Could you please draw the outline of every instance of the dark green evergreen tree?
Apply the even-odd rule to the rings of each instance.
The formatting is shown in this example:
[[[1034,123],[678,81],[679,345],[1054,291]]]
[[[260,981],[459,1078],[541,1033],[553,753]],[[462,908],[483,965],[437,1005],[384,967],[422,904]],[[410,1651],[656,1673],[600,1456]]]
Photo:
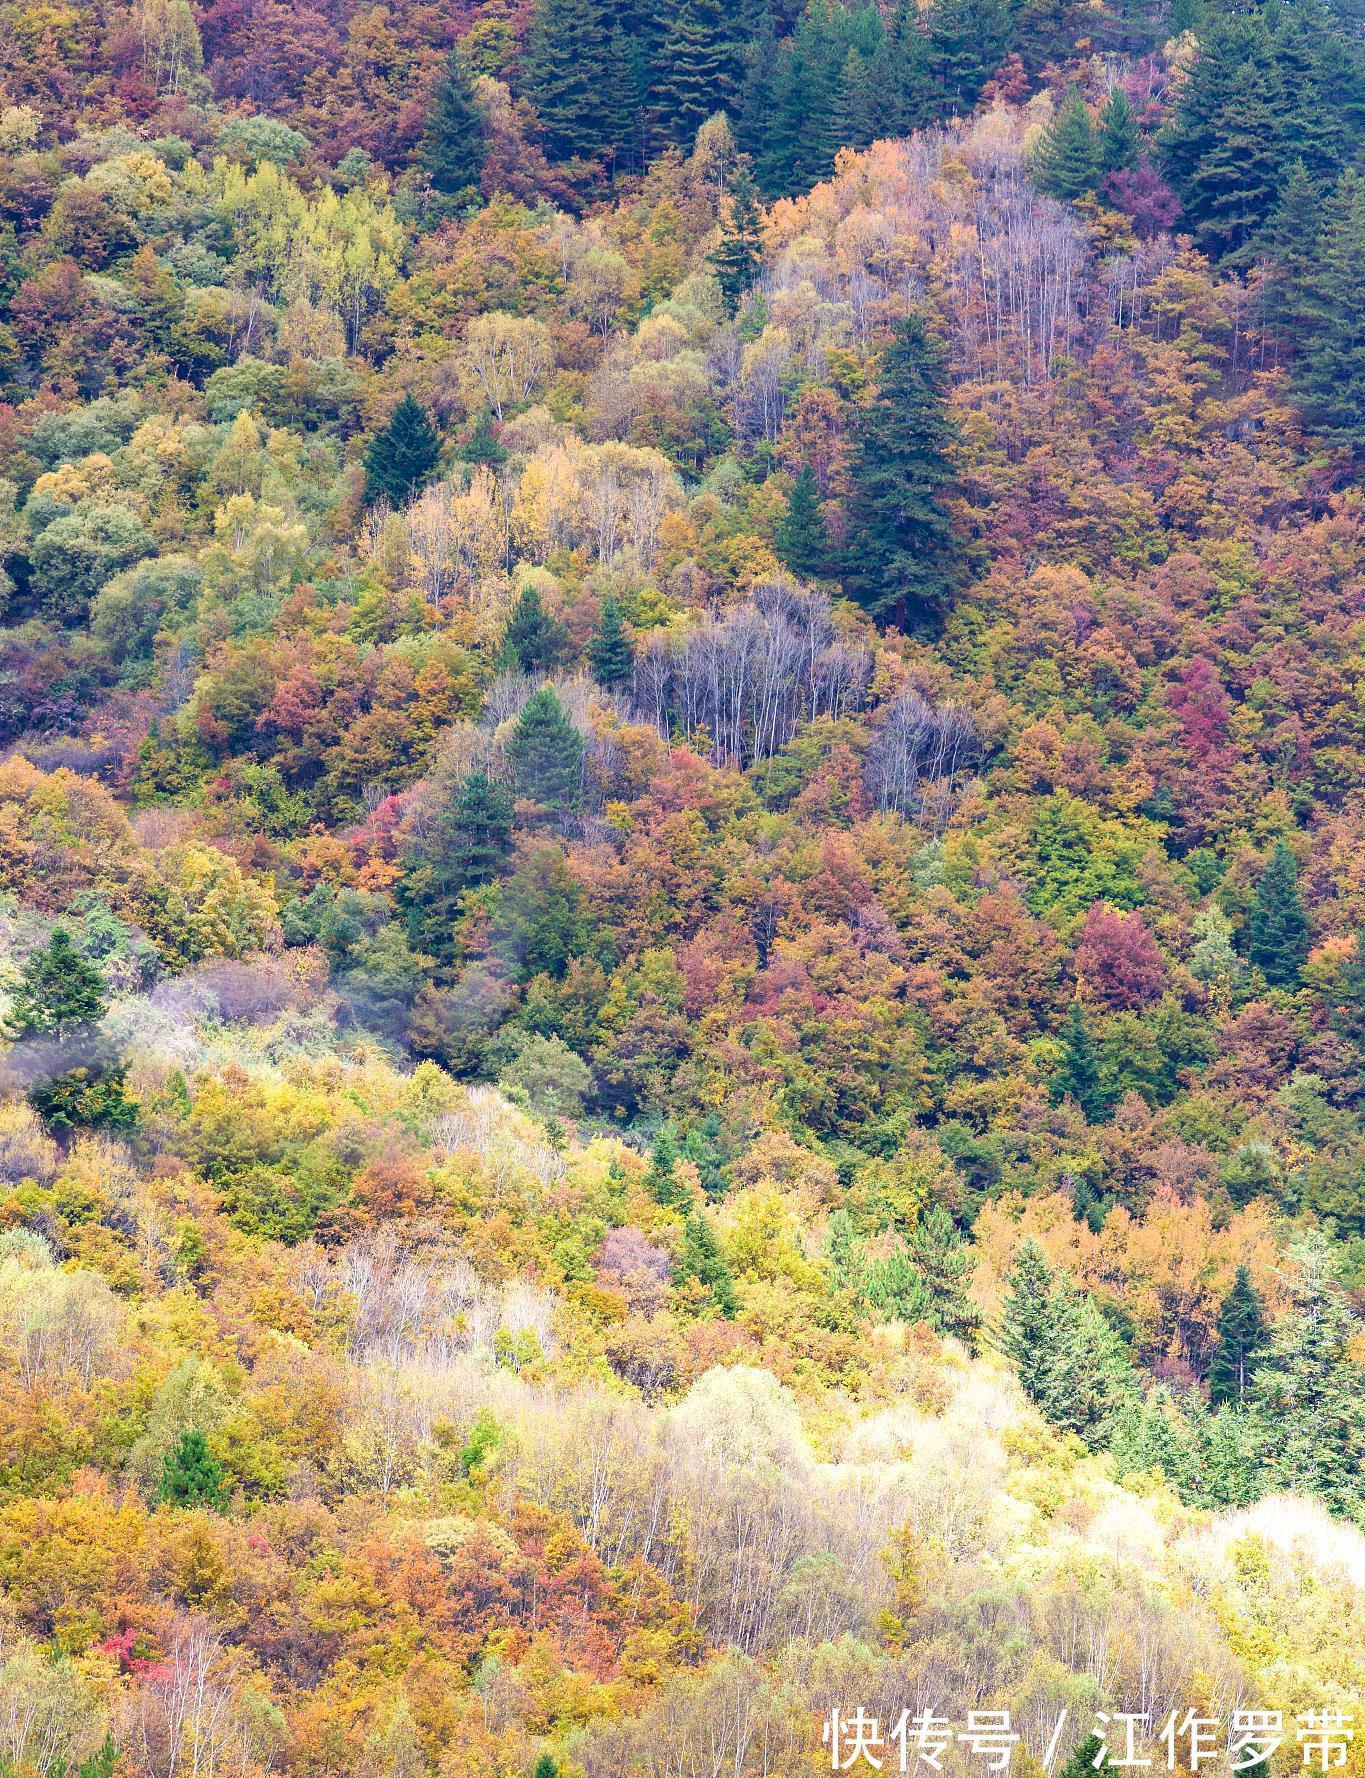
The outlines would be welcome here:
[[[576,812],[582,797],[583,741],[553,689],[547,686],[536,691],[529,699],[515,725],[507,748],[518,792],[554,814]]]
[[[1238,1266],[1234,1283],[1221,1306],[1217,1326],[1217,1343],[1206,1377],[1210,1398],[1215,1405],[1228,1402],[1240,1404],[1250,1391],[1253,1370],[1265,1341],[1266,1329],[1260,1299],[1251,1283],[1247,1267]]]
[[[747,167],[741,167],[731,186],[720,242],[710,257],[728,316],[736,314],[744,296],[754,283],[762,264],[762,218],[756,187]]]
[[[1266,26],[1259,14],[1216,13],[1209,21],[1164,139],[1164,167],[1199,245],[1214,258],[1245,259],[1274,212],[1288,150],[1284,132],[1283,89]]]
[[[678,1268],[680,1279],[694,1279],[708,1290],[714,1303],[724,1317],[729,1318],[736,1313],[738,1306],[732,1272],[707,1221],[699,1212],[692,1212],[685,1219],[683,1249]]]
[[[821,576],[828,563],[829,543],[822,516],[822,503],[817,481],[809,463],[803,464],[794,484],[787,509],[776,530],[775,543],[778,556],[793,573],[806,578]]]
[[[1271,987],[1296,988],[1309,950],[1309,924],[1297,886],[1298,870],[1294,855],[1283,838],[1276,845],[1258,883],[1256,893],[1241,936],[1243,953],[1251,964],[1260,969]]]
[[[182,1507],[208,1506],[216,1511],[223,1511],[227,1504],[224,1467],[210,1454],[202,1432],[192,1428],[183,1431],[170,1451],[165,1454],[158,1496],[160,1504]]]
[[[1073,999],[1060,1033],[1063,1050],[1062,1058],[1050,1084],[1053,1099],[1058,1103],[1071,1097],[1089,1123],[1103,1122],[1108,1115],[1109,1103],[1101,1084],[1098,1049],[1079,999]]]
[[[546,1751],[538,1756],[533,1768],[532,1778],[559,1778],[559,1768],[556,1759],[550,1752]]]
[[[1358,1514],[1365,1496],[1365,1400],[1360,1369],[1349,1357],[1349,1348],[1360,1326],[1337,1280],[1336,1267],[1324,1238],[1316,1236],[1298,1246],[1289,1308],[1276,1323],[1253,1383],[1253,1399],[1264,1409],[1273,1433],[1266,1454],[1275,1485],[1291,1491],[1316,1494],[1336,1513]]]
[[[735,53],[718,0],[685,0],[675,14],[657,56],[650,98],[657,130],[666,142],[689,151],[700,125],[735,102]]]
[[[1014,12],[1015,24],[1013,44],[1027,73],[1035,77],[1051,64],[1063,65],[1076,57],[1081,39],[1087,34],[1084,7],[1076,0],[1019,0]]]
[[[614,25],[607,43],[603,92],[603,129],[606,146],[611,156],[614,173],[633,173],[639,171],[644,160],[646,71],[638,46],[622,29],[619,23]]]
[[[618,600],[610,595],[604,600],[598,623],[588,644],[587,654],[594,676],[600,684],[612,688],[623,686],[631,680],[634,662],[632,646],[626,633],[622,609]]]
[[[55,927],[47,946],[33,953],[23,965],[9,1016],[10,1031],[16,1040],[32,1036],[52,1037],[59,1042],[87,1034],[103,1016],[105,982],[100,970],[76,952],[67,928]]]
[[[953,1225],[952,1217],[942,1205],[936,1204],[922,1217],[909,1234],[909,1250],[929,1303],[929,1319],[939,1332],[953,1336],[969,1344],[973,1344],[980,1319],[967,1294],[975,1259],[974,1251]]]
[[[520,86],[521,94],[536,108],[542,145],[549,160],[558,162],[595,156],[607,148],[607,34],[598,0],[537,0],[528,34]]]
[[[1043,194],[1062,200],[1073,200],[1094,191],[1099,172],[1095,133],[1088,110],[1078,90],[1073,87],[1046,128],[1032,158],[1031,171],[1034,183]]]
[[[1311,423],[1331,441],[1352,451],[1358,459],[1365,457],[1365,177],[1352,169],[1343,175],[1322,206],[1313,259],[1302,285],[1302,304],[1306,325],[1296,380]]]
[[[482,769],[475,769],[461,781],[454,795],[436,806],[423,833],[405,857],[406,869],[397,886],[398,899],[408,914],[410,936],[434,957],[444,960],[452,955],[453,937],[465,892],[491,882],[503,869],[511,852],[513,809],[509,793]]]
[[[1135,1381],[1129,1354],[1089,1293],[1078,1291],[1064,1275],[1054,1286],[1040,1406],[1048,1420],[1061,1430],[1073,1432],[1094,1450],[1106,1445],[1121,1415],[1134,1399]]]
[[[949,452],[958,435],[947,410],[945,354],[917,314],[898,322],[892,340],[881,355],[876,390],[860,414],[852,473],[850,541],[844,578],[847,591],[875,617],[893,620],[900,629],[925,630],[940,622],[961,579],[961,554],[946,504],[955,480]]]
[[[1104,1744],[1099,1735],[1092,1732],[1075,1747],[1060,1769],[1057,1778],[1093,1778],[1100,1763],[1100,1757],[1104,1750]]]
[[[404,394],[387,426],[373,436],[365,453],[366,499],[372,502],[383,498],[397,509],[434,476],[439,461],[440,439],[426,411],[409,392]]]
[[[1021,1245],[1005,1281],[1007,1289],[999,1340],[1001,1349],[1014,1365],[1026,1396],[1037,1405],[1043,1403],[1050,1337],[1054,1276],[1038,1243],[1030,1237]]]
[[[1100,111],[1095,145],[1097,174],[1102,179],[1113,173],[1131,169],[1137,165],[1140,151],[1140,141],[1132,106],[1125,91],[1115,85]]]
[[[479,197],[481,176],[487,151],[487,121],[475,98],[470,72],[460,48],[453,48],[447,55],[443,71],[436,84],[427,113],[420,150],[420,162],[434,191],[453,203],[474,202]]]
[[[1353,950],[1345,963],[1340,984],[1334,999],[1333,1023],[1338,1032],[1359,1050],[1365,1051],[1365,932],[1357,928]]]
[[[557,662],[564,648],[565,634],[563,627],[546,611],[539,592],[533,585],[522,590],[507,619],[498,653],[498,663],[503,669],[531,673],[546,672]]]
[[[495,471],[506,462],[508,454],[494,433],[492,409],[485,408],[480,413],[468,440],[462,448],[460,454],[463,460],[472,466],[483,466]]]
[[[679,1145],[671,1126],[664,1124],[658,1131],[652,1148],[650,1166],[645,1179],[646,1187],[656,1202],[665,1207],[682,1209],[689,1205],[691,1196],[688,1184],[678,1175]]]
[[[965,115],[975,105],[988,78],[999,68],[1013,44],[1013,26],[1010,11],[1004,0],[932,0],[927,16],[928,60],[938,98],[939,116]]]

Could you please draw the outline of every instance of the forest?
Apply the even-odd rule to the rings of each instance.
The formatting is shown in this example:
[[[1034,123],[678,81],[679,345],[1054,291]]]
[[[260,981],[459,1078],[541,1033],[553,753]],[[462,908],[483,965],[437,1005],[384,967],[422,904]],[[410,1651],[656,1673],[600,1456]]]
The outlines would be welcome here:
[[[1129,1711],[1155,1768],[1282,1777],[1318,1764],[1293,1724],[1365,1706],[1365,22],[1354,0],[833,0],[0,0],[0,1778],[793,1778],[831,1769],[832,1711],[1012,1722],[1004,1767],[950,1739],[946,1777],[1086,1778],[1097,1724]],[[1284,1743],[1243,1764],[1175,1740],[1176,1721],[1279,1711]],[[1320,1765],[1365,1774],[1364,1720]]]

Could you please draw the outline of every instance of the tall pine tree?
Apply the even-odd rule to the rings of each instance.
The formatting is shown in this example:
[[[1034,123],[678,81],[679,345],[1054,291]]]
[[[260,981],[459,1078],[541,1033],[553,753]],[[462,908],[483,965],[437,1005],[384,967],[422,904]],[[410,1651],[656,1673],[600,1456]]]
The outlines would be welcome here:
[[[387,426],[371,439],[365,458],[367,500],[371,502],[384,498],[396,508],[401,506],[436,473],[440,452],[440,439],[426,411],[409,392],[404,394]]]
[[[433,190],[453,203],[474,201],[479,195],[481,175],[487,152],[487,122],[475,96],[469,69],[460,48],[454,48],[448,53],[442,74],[437,81],[426,116],[420,151],[421,163]]]
[[[807,578],[819,577],[827,566],[829,544],[821,512],[822,504],[817,481],[810,463],[804,463],[796,479],[786,511],[779,522],[775,536],[776,550],[781,560],[794,574]]]
[[[527,702],[514,727],[507,747],[518,792],[555,814],[576,811],[582,798],[583,741],[553,689],[547,686],[536,691]]]
[[[607,147],[607,36],[598,0],[536,0],[523,61],[520,91],[535,108],[539,122],[541,142],[549,159],[559,162],[596,156]]]
[[[1211,1402],[1216,1403],[1242,1403],[1250,1389],[1254,1367],[1265,1341],[1266,1331],[1260,1299],[1251,1283],[1248,1269],[1243,1265],[1238,1267],[1233,1285],[1220,1308],[1217,1326],[1217,1343],[1206,1378]]]
[[[879,363],[876,390],[859,416],[852,479],[850,542],[844,575],[846,589],[872,616],[893,621],[901,630],[928,630],[942,621],[961,578],[961,554],[946,504],[956,480],[949,454],[957,435],[946,404],[947,371],[944,352],[916,314],[899,321]]]
[[[1309,924],[1297,886],[1298,871],[1294,855],[1283,838],[1276,845],[1258,883],[1255,896],[1242,933],[1242,950],[1248,961],[1261,970],[1271,987],[1297,988],[1301,969],[1309,950]]]

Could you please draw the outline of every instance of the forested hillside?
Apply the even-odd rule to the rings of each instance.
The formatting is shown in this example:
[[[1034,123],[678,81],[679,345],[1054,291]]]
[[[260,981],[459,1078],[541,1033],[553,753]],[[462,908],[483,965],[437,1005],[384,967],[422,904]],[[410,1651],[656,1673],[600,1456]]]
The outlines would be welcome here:
[[[1352,0],[1107,0],[690,1],[420,0],[15,0],[0,6],[0,1763],[3,1778],[756,1778],[827,1770],[830,1709],[1011,1712],[1016,1778],[1037,1778],[1059,1712],[1058,1772],[1098,1712],[1205,1710],[1354,1711],[1365,1688],[1365,45]],[[1303,1766],[1292,1731],[1261,1777]],[[953,1744],[951,1778],[985,1769]]]

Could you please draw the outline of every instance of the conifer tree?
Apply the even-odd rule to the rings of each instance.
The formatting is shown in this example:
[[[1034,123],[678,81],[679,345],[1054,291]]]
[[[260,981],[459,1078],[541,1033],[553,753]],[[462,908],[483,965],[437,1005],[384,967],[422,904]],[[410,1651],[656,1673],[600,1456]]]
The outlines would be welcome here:
[[[717,0],[683,0],[659,49],[651,92],[651,103],[660,133],[668,142],[689,150],[701,125],[734,101],[734,56]]]
[[[1113,173],[1131,169],[1138,163],[1140,145],[1136,122],[1130,100],[1122,87],[1114,86],[1100,111],[1096,136],[1096,172],[1101,179]]]
[[[191,1428],[182,1431],[171,1450],[165,1454],[157,1499],[163,1504],[181,1507],[207,1506],[216,1511],[223,1511],[227,1505],[223,1465],[210,1454],[202,1432]]]
[[[462,448],[460,454],[464,461],[473,466],[484,466],[494,471],[506,462],[508,454],[494,433],[492,409],[484,408],[480,413],[468,440]]]
[[[1021,1245],[1005,1281],[1007,1289],[1000,1334],[1000,1348],[1015,1366],[1025,1395],[1037,1405],[1043,1401],[1051,1325],[1051,1302],[1055,1278],[1038,1243],[1030,1237]]]
[[[685,1219],[683,1249],[678,1268],[680,1278],[694,1279],[709,1291],[713,1301],[724,1317],[731,1318],[738,1308],[732,1272],[706,1219],[698,1212],[692,1212]]]
[[[1266,1331],[1260,1300],[1251,1283],[1248,1269],[1242,1264],[1237,1269],[1234,1283],[1221,1306],[1217,1326],[1217,1343],[1206,1378],[1211,1402],[1215,1404],[1230,1402],[1240,1404],[1249,1393],[1254,1367],[1265,1341]]]
[[[9,1017],[13,1037],[49,1036],[60,1042],[87,1034],[104,1014],[104,979],[99,969],[76,952],[67,928],[56,926],[46,947],[33,953],[23,966]]]
[[[686,1184],[678,1175],[679,1145],[671,1127],[665,1123],[658,1131],[652,1149],[650,1166],[644,1183],[655,1201],[667,1208],[685,1208],[690,1202],[690,1193]]]
[[[411,936],[433,955],[443,959],[451,954],[452,936],[466,891],[486,884],[501,872],[511,853],[513,810],[509,793],[482,769],[474,769],[460,783],[454,796],[436,807],[419,847],[409,856],[407,870],[397,885],[398,899],[407,910]]]
[[[401,506],[436,473],[440,450],[440,439],[426,411],[409,392],[404,394],[388,424],[371,439],[365,458],[367,500],[371,502],[383,498],[396,508]]]
[[[876,391],[860,414],[852,473],[850,545],[844,577],[847,591],[875,617],[892,619],[900,629],[926,629],[942,619],[961,577],[960,552],[945,502],[955,480],[949,453],[957,433],[946,407],[946,357],[917,314],[898,322],[892,340],[881,355]]]
[[[1014,31],[1009,9],[1004,0],[932,0],[927,16],[928,60],[939,95],[939,116],[965,115],[975,104],[988,78],[1001,65],[1011,46]]]
[[[1359,1050],[1365,1050],[1365,931],[1357,928],[1353,949],[1345,964],[1333,1011],[1333,1023],[1338,1032]]]
[[[613,27],[607,45],[604,74],[602,120],[605,143],[612,157],[614,172],[635,172],[641,167],[644,144],[644,104],[646,83],[643,62],[637,45],[616,23]]]
[[[1031,170],[1034,182],[1043,194],[1062,200],[1073,200],[1093,191],[1097,182],[1098,165],[1095,135],[1088,110],[1078,90],[1073,87],[1047,127],[1033,157]]]
[[[567,813],[577,810],[582,794],[583,741],[553,689],[547,685],[532,694],[513,729],[508,748],[517,790],[552,813]]]
[[[1244,257],[1276,208],[1282,167],[1287,157],[1282,114],[1283,93],[1266,26],[1261,16],[1216,12],[1202,38],[1164,139],[1164,166],[1200,246],[1214,258]]]
[[[522,590],[507,619],[498,653],[500,667],[529,674],[547,671],[559,659],[565,640],[563,627],[546,611],[538,589],[528,585]]]
[[[804,463],[796,479],[786,511],[778,525],[775,536],[776,549],[780,559],[793,573],[806,578],[819,577],[827,564],[828,540],[821,514],[822,503],[816,478],[809,463]]]
[[[1350,449],[1358,458],[1365,457],[1365,177],[1352,169],[1343,175],[1322,206],[1321,224],[1316,233],[1312,260],[1302,284],[1308,334],[1302,345],[1297,381],[1312,423],[1334,443]]]
[[[1057,1778],[1093,1778],[1100,1763],[1100,1757],[1104,1751],[1104,1743],[1099,1735],[1091,1732],[1073,1750],[1058,1772]]]
[[[908,1247],[928,1299],[930,1323],[939,1331],[972,1344],[980,1319],[966,1292],[976,1262],[973,1250],[958,1232],[946,1207],[935,1203],[912,1229]]]
[[[541,141],[548,159],[557,162],[597,155],[606,145],[607,34],[598,0],[536,0],[522,66],[521,93],[535,108],[539,122]]]
[[[455,203],[472,201],[478,198],[482,171],[487,151],[487,122],[475,98],[473,84],[463,53],[457,46],[448,53],[442,73],[435,87],[425,121],[420,153],[421,163],[435,192]]]
[[[1101,1085],[1098,1049],[1079,999],[1073,999],[1060,1034],[1064,1052],[1051,1084],[1052,1097],[1058,1104],[1070,1096],[1089,1123],[1103,1122],[1109,1109],[1107,1096]]]
[[[710,258],[728,315],[734,316],[745,294],[755,281],[762,263],[762,218],[756,186],[747,167],[741,167],[732,183],[720,242]]]
[[[1256,893],[1242,933],[1243,953],[1251,964],[1260,969],[1271,987],[1296,988],[1309,950],[1309,924],[1297,886],[1298,870],[1294,855],[1283,838],[1276,845],[1258,883]]]
[[[1047,1419],[1061,1430],[1074,1432],[1094,1450],[1105,1446],[1123,1410],[1133,1402],[1134,1380],[1129,1354],[1089,1293],[1077,1291],[1069,1279],[1062,1276],[1054,1288],[1040,1404]]]
[[[1254,1379],[1253,1398],[1264,1410],[1274,1433],[1266,1455],[1275,1484],[1288,1490],[1319,1495],[1333,1511],[1348,1515],[1358,1511],[1365,1497],[1365,1399],[1359,1367],[1351,1361],[1348,1350],[1360,1326],[1337,1280],[1336,1267],[1324,1238],[1316,1235],[1298,1246],[1290,1306],[1275,1325]]]
[[[587,654],[594,676],[600,684],[612,688],[624,685],[630,681],[633,671],[633,650],[626,632],[621,604],[610,594],[604,601],[598,623],[588,644]]]

